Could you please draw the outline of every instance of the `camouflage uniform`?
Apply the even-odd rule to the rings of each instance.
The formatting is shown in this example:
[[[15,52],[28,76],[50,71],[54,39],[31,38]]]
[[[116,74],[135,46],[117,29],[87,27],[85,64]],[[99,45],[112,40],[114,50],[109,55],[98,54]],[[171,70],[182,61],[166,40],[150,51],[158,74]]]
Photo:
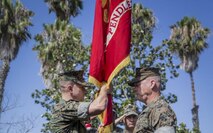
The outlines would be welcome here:
[[[84,123],[81,121],[87,120],[89,116],[88,115],[87,111],[90,103],[86,102],[80,102],[71,100],[67,101],[61,100],[59,103],[54,106],[53,111],[51,123],[51,132],[54,133],[84,133],[86,132],[86,128],[84,127]]]
[[[88,109],[90,104],[89,102],[81,102],[73,100],[66,101],[62,99],[59,103],[54,106],[52,112],[52,118],[50,122],[50,129],[52,133],[85,133],[86,131],[83,121],[87,120],[89,117],[88,113]],[[72,81],[84,87],[89,87],[89,86],[85,81],[84,83],[83,75],[83,71],[82,70],[78,71],[71,71],[57,74],[59,75],[59,80],[62,81]]]
[[[156,101],[151,103],[147,106],[144,109],[139,116],[137,121],[136,126],[134,130],[134,133],[154,133],[158,128],[163,127],[169,126],[170,127],[174,127],[174,129],[175,129],[177,122],[175,113],[173,111],[167,102],[162,98],[158,98]]]

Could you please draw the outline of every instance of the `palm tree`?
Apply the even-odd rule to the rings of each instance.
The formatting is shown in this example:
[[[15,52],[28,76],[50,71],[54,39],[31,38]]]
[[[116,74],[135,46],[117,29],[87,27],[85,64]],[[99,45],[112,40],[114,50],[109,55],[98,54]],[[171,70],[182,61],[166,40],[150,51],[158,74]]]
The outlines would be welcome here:
[[[80,11],[83,7],[82,0],[44,0],[47,4],[48,2],[49,8],[49,12],[53,12],[52,11],[56,13],[57,18],[61,20],[69,20],[71,15],[72,16],[74,17],[77,16],[80,12]]]
[[[31,36],[28,30],[28,27],[33,25],[32,24],[29,18],[33,16],[33,12],[28,10],[18,1],[17,1],[13,4],[14,3],[10,0],[2,0],[0,3],[0,31],[0,58],[2,62],[2,65],[0,71],[0,114],[2,111],[2,104],[4,88],[5,81],[10,68],[10,62],[15,59],[19,51],[20,46],[28,39],[32,37]]]
[[[194,18],[184,17],[183,19],[170,27],[171,29],[171,35],[167,43],[170,51],[175,54],[178,55],[181,61],[180,68],[187,72],[190,76],[191,81],[192,93],[193,106],[192,111],[192,116],[193,116],[192,120],[194,128],[195,129],[199,131],[199,127],[198,108],[199,107],[196,103],[195,90],[194,84],[193,73],[198,67],[199,56],[202,51],[209,46],[208,45],[206,41],[206,40],[210,32],[211,31],[207,28],[202,27],[200,22]]]
[[[44,24],[44,31],[40,34],[35,35],[35,40],[39,43],[32,49],[37,51],[38,53],[38,58],[41,62],[41,75],[43,76],[45,84],[46,84],[47,88],[54,88],[54,82],[51,82],[58,77],[53,76],[66,68],[63,67],[67,67],[70,69],[77,67],[77,64],[80,64],[86,68],[87,65],[85,66],[82,64],[84,61],[83,57],[87,55],[84,50],[86,48],[82,45],[81,40],[81,32],[76,28],[72,25],[65,21],[58,20],[53,24],[47,24],[49,25]]]

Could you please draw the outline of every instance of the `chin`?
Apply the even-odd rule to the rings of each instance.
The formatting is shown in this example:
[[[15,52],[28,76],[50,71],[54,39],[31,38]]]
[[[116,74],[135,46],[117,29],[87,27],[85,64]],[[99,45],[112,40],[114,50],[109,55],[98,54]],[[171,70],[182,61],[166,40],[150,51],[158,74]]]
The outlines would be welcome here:
[[[128,126],[130,127],[128,128],[134,128],[136,126],[132,124]]]

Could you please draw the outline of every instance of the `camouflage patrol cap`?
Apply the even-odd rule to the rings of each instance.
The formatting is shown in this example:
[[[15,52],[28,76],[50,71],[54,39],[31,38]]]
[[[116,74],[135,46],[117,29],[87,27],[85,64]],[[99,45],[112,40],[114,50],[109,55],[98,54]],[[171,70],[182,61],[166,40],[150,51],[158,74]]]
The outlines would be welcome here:
[[[128,83],[129,86],[135,86],[136,84],[137,83],[147,78],[147,77],[154,76],[160,76],[159,68],[149,67],[151,68],[144,67],[142,68],[136,68],[136,74],[135,78],[134,78],[130,81]]]
[[[90,87],[90,85],[84,81],[83,77],[84,71],[83,70],[80,70],[76,71],[69,71],[61,73],[58,74],[59,78],[59,80],[66,81],[72,81],[82,86],[86,87]]]
[[[136,109],[137,108],[133,105],[129,104],[125,107],[124,112],[124,114],[127,116],[134,115],[138,116]]]

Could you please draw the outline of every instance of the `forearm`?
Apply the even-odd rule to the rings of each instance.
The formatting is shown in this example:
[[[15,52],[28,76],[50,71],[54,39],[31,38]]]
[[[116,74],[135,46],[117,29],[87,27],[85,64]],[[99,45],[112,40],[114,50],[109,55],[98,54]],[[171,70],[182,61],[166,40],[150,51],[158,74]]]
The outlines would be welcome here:
[[[115,120],[114,123],[116,125],[120,122],[122,121],[125,116],[125,114]]]
[[[91,116],[97,115],[103,112],[106,107],[108,103],[108,100],[107,93],[108,92],[104,91],[101,90],[97,98],[91,103],[89,107],[88,114]]]

